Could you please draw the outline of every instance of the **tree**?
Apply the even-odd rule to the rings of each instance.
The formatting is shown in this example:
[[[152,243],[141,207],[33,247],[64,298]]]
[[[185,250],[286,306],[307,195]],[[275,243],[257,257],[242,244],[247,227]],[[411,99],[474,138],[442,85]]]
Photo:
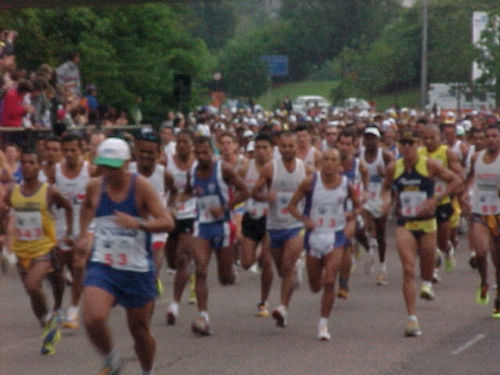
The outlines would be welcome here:
[[[224,51],[219,60],[220,67],[229,92],[232,96],[256,97],[263,93],[269,86],[269,80],[266,66],[261,61],[259,51],[250,44],[242,45],[232,40]]]

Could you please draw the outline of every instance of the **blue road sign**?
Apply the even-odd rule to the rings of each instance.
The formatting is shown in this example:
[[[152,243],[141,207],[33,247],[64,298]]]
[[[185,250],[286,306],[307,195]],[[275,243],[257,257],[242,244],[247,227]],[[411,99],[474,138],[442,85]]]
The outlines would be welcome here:
[[[263,63],[267,65],[268,71],[269,76],[286,76],[288,73],[288,56],[284,55],[264,55],[260,57],[260,58]]]

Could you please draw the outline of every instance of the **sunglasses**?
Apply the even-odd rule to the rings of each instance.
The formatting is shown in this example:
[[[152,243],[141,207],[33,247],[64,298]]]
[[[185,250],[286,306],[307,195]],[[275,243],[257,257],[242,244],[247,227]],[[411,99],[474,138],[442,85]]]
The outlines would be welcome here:
[[[412,146],[416,143],[415,142],[414,140],[410,140],[406,139],[404,140],[400,140],[399,143],[403,146]]]

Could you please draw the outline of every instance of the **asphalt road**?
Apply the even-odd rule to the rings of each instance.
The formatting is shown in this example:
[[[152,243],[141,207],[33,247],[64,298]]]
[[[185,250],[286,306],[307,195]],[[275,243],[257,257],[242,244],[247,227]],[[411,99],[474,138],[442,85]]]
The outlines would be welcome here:
[[[463,236],[458,253],[457,268],[450,274],[443,274],[442,281],[436,288],[436,300],[430,302],[418,300],[418,313],[423,335],[417,338],[404,338],[403,333],[406,317],[401,288],[401,267],[394,246],[393,228],[388,230],[388,258],[389,286],[376,286],[374,278],[363,273],[362,258],[351,280],[351,292],[349,300],[337,300],[330,321],[331,342],[321,342],[316,339],[320,295],[312,295],[306,283],[294,294],[289,313],[289,326],[285,329],[276,328],[272,318],[258,318],[254,315],[259,292],[258,275],[240,271],[238,285],[223,288],[215,280],[214,261],[211,265],[209,306],[213,336],[200,338],[191,334],[190,323],[197,315],[196,308],[183,300],[180,310],[177,326],[166,326],[164,314],[172,292],[172,276],[162,273],[166,293],[157,302],[152,328],[157,344],[155,367],[156,374],[208,375],[237,374],[339,374],[373,375],[392,374],[418,375],[422,374],[487,375],[500,374],[500,363],[497,356],[500,349],[500,322],[489,317],[492,307],[475,305],[474,296],[478,278],[467,264],[468,254]],[[39,354],[41,342],[41,330],[33,315],[17,274],[13,268],[5,275],[0,275],[0,375],[51,374],[97,374],[100,368],[101,360],[89,343],[82,328],[75,331],[65,330],[53,356],[46,357]],[[116,345],[125,361],[121,374],[141,374],[133,349],[133,344],[126,327],[124,310],[117,306],[110,321]],[[270,302],[271,308],[278,302],[279,280],[275,278]]]

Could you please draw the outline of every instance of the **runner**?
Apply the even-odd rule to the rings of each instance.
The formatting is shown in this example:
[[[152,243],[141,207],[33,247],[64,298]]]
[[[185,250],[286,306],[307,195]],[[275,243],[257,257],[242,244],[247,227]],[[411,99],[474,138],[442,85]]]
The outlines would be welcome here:
[[[455,266],[455,250],[450,242],[451,230],[450,219],[454,211],[449,195],[443,195],[442,193],[446,188],[446,182],[438,179],[435,184],[435,194],[440,194],[442,198],[438,203],[436,210],[437,230],[437,236],[438,258],[442,252],[445,258],[445,268],[447,272],[451,272]],[[439,129],[435,124],[427,124],[422,130],[424,145],[417,150],[419,154],[435,160],[445,168],[450,170],[459,176],[463,175],[462,167],[456,154],[445,144],[440,144],[441,136]],[[439,281],[438,268],[441,262],[440,261],[435,269],[433,278],[435,282]]]
[[[194,164],[195,160],[193,153],[193,143],[194,135],[190,130],[184,129],[179,132],[176,142],[176,154],[167,158],[167,166],[169,197],[169,206],[175,214],[175,226],[174,231],[170,233],[166,244],[165,251],[170,267],[176,270],[173,289],[173,301],[169,305],[166,312],[166,318],[167,324],[171,325],[175,324],[179,311],[179,304],[187,281],[191,278],[189,303],[196,303],[195,282],[193,262],[194,242],[193,238],[194,222],[196,218],[196,199],[192,198],[186,201],[180,201],[178,198],[185,189],[187,181],[187,177]]]
[[[362,191],[367,191],[369,179],[367,167],[359,158],[355,156],[355,149],[356,137],[354,132],[350,129],[344,129],[340,132],[337,144],[340,153],[343,175],[347,177],[350,183],[355,189],[358,195],[358,198],[363,204],[365,199],[362,195]],[[346,229],[346,234],[349,240],[349,244],[344,249],[341,270],[339,274],[339,287],[337,296],[343,299],[347,299],[349,295],[349,279],[353,264],[353,242],[355,238],[368,252],[367,261],[365,267],[366,271],[370,273],[373,267],[375,259],[375,252],[369,252],[370,248],[366,234],[364,230],[364,222],[359,214],[355,221],[349,222]],[[348,201],[347,210],[353,210],[352,202]]]
[[[12,249],[17,258],[17,264],[22,283],[31,301],[32,310],[44,329],[41,354],[50,355],[55,353],[54,344],[60,338],[57,316],[57,312],[61,307],[64,288],[64,282],[60,269],[57,264],[54,250],[57,241],[55,225],[50,208],[54,204],[65,209],[67,229],[64,240],[69,242],[72,235],[72,224],[73,216],[71,204],[53,186],[39,181],[40,164],[35,149],[25,148],[21,154],[21,167],[23,178],[22,183],[14,185],[4,196],[2,211],[3,215],[7,214],[11,207],[14,212],[14,238]],[[44,277],[48,277],[52,285],[54,297],[54,308],[52,313],[48,309],[42,284]]]
[[[495,268],[496,296],[492,317],[500,319],[500,200],[499,196],[500,176],[500,128],[496,125],[490,125],[485,129],[486,143],[486,149],[478,152],[472,156],[470,172],[466,184],[466,189],[462,197],[462,202],[468,208],[468,190],[473,186],[470,211],[472,212],[472,232],[473,244],[476,252],[475,262],[480,278],[480,284],[477,290],[476,297],[477,304],[486,305],[489,301],[489,288],[487,266],[487,254],[491,250],[491,258]]]
[[[103,358],[102,374],[114,374],[119,372],[121,361],[112,341],[111,333],[107,324],[111,308],[116,304],[120,304],[126,309],[128,326],[134,341],[134,346],[143,374],[152,374],[155,349],[155,340],[151,335],[149,327],[156,295],[154,265],[150,247],[150,233],[160,233],[173,229],[173,219],[163,208],[160,198],[145,178],[128,172],[128,161],[130,157],[130,150],[125,141],[115,138],[108,138],[99,145],[95,162],[102,171],[102,176],[92,180],[87,186],[85,199],[81,207],[80,234],[76,247],[78,252],[86,253],[91,236],[89,230],[91,220],[95,222],[92,250],[85,275],[83,298],[83,316],[88,337]]]
[[[234,253],[232,247],[235,235],[235,228],[231,220],[231,210],[238,204],[248,198],[248,192],[244,183],[228,165],[221,161],[213,161],[213,151],[210,138],[203,136],[195,138],[194,148],[197,164],[193,169],[188,183],[186,187],[186,192],[192,192],[197,200],[198,216],[195,225],[195,242],[196,292],[198,307],[200,315],[192,324],[192,330],[194,334],[204,336],[211,334],[207,302],[208,298],[207,272],[212,250],[215,250],[217,261],[219,282],[223,285],[235,284],[234,268]]]
[[[436,233],[437,225],[435,215],[436,206],[443,197],[455,191],[460,183],[460,178],[433,159],[418,154],[418,136],[412,129],[402,129],[399,140],[400,152],[403,157],[388,165],[386,175],[382,187],[383,213],[388,214],[391,201],[391,190],[395,188],[397,197],[397,217],[396,244],[403,268],[403,291],[408,317],[407,323],[404,331],[405,336],[420,336],[421,332],[416,313],[415,266],[417,254],[420,258],[420,270],[423,281],[420,291],[420,298],[427,300],[433,300],[435,296],[432,285],[436,245]],[[440,193],[434,193],[434,178],[439,178],[447,183],[446,188]]]
[[[257,306],[257,316],[264,317],[269,316],[267,301],[271,288],[273,277],[272,262],[269,247],[269,242],[266,236],[266,217],[268,209],[268,204],[264,202],[259,202],[250,197],[246,202],[246,210],[242,220],[242,235],[241,262],[243,269],[249,269],[257,260],[261,269],[261,294],[260,301]],[[253,188],[258,179],[262,169],[272,159],[272,141],[269,135],[262,133],[255,138],[255,158],[250,160],[247,167],[240,170],[239,174],[244,181],[249,190]],[[261,245],[260,254],[257,254],[259,245]]]
[[[369,179],[368,188],[368,199],[363,206],[363,215],[369,235],[369,252],[372,257],[377,251],[379,263],[376,274],[376,281],[377,285],[387,285],[387,273],[385,260],[386,248],[386,228],[387,216],[382,213],[381,187],[386,168],[393,159],[392,155],[388,151],[384,150],[379,146],[380,132],[377,127],[366,127],[363,140],[364,146],[361,152],[360,158],[367,167]]]
[[[71,203],[73,211],[73,226],[70,231],[76,239],[79,234],[79,226],[80,208],[85,196],[86,185],[90,180],[91,174],[90,165],[83,158],[81,138],[76,134],[70,134],[63,136],[61,142],[63,160],[55,165],[54,184],[64,197]],[[83,287],[84,266],[87,259],[79,259],[75,256],[73,240],[69,244],[64,241],[65,235],[68,231],[66,224],[66,220],[59,209],[56,216],[57,239],[58,237],[57,254],[63,265],[66,265],[70,271],[72,283],[71,294],[71,304],[65,313],[63,326],[72,329],[76,329],[79,324],[79,302]]]
[[[332,149],[323,152],[319,171],[305,178],[291,199],[288,208],[291,215],[302,222],[306,226],[305,244],[307,255],[306,263],[310,287],[315,294],[323,288],[320,316],[318,327],[318,340],[330,341],[331,337],[328,331],[328,320],[333,306],[335,295],[335,280],[341,265],[344,247],[349,243],[344,232],[346,220],[354,220],[354,212],[346,212],[345,209],[348,197],[353,202],[355,211],[360,209],[355,190],[349,183],[347,177],[340,175],[340,156],[338,150]],[[300,201],[306,199],[305,215],[301,214],[297,207]]]
[[[160,138],[149,128],[143,128],[135,139],[134,148],[136,162],[129,162],[129,171],[133,174],[139,174],[147,179],[159,197],[162,203],[162,207],[166,209],[166,174],[165,167],[158,163],[160,155]],[[168,235],[165,231],[164,233],[153,233],[151,236],[151,248],[155,265],[157,290],[159,295],[163,295],[163,285],[159,275],[164,256],[163,251]]]
[[[284,328],[287,323],[287,311],[293,291],[296,274],[295,264],[303,249],[303,241],[302,237],[303,223],[290,214],[287,207],[293,194],[301,182],[312,170],[297,157],[297,135],[287,131],[280,135],[279,151],[282,158],[277,158],[268,163],[262,168],[259,178],[252,191],[252,199],[263,202],[269,202],[269,209],[267,217],[266,226],[270,240],[270,247],[272,256],[279,274],[282,279],[280,294],[280,305],[271,313],[278,327]]]
[[[312,139],[310,129],[307,125],[298,125],[294,131],[297,136],[297,157],[301,159],[305,164],[312,168],[318,167],[321,159],[321,152],[316,149],[312,144]]]

